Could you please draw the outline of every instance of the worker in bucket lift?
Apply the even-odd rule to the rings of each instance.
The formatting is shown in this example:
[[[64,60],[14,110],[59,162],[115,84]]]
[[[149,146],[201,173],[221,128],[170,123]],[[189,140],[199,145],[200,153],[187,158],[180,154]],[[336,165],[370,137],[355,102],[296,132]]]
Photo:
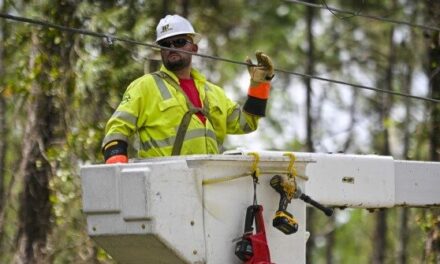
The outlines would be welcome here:
[[[270,82],[274,75],[274,67],[270,58],[261,52],[256,53],[257,65],[252,64],[250,58],[246,60],[251,79],[246,102],[242,108],[227,97],[222,88],[207,81],[206,77],[192,67],[192,54],[179,52],[175,49],[195,53],[199,50],[197,44],[201,38],[200,34],[196,33],[188,20],[178,15],[167,15],[158,24],[156,30],[156,42],[159,46],[173,49],[161,49],[161,56],[163,64],[158,72],[147,74],[133,81],[128,87],[118,107],[106,125],[102,148],[106,163],[124,163],[128,162],[127,150],[129,139],[134,133],[138,133],[140,144],[138,154],[139,158],[178,155],[205,154],[217,154],[227,134],[244,134],[256,130],[259,117],[264,117],[270,90]]]

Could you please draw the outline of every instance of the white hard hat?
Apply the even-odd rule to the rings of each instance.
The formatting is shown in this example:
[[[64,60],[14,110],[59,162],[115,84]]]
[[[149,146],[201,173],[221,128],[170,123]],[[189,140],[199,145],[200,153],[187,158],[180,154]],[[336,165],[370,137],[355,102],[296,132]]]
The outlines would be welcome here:
[[[194,43],[198,43],[201,39],[201,35],[195,32],[193,27],[190,22],[186,19],[178,15],[167,15],[166,17],[162,18],[157,26],[156,31],[156,43],[163,39],[174,36],[178,35],[187,34],[192,36]]]

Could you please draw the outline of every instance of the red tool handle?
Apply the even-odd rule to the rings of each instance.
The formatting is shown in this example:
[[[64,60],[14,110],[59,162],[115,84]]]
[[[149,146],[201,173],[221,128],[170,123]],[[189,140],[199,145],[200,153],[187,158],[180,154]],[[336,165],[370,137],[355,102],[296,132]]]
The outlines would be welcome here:
[[[254,212],[255,217],[256,229],[256,233],[251,235],[248,237],[251,242],[253,251],[253,256],[249,260],[244,263],[249,264],[271,264],[270,258],[270,254],[266,236],[265,229],[263,214],[263,208],[260,204],[255,207],[256,212]]]

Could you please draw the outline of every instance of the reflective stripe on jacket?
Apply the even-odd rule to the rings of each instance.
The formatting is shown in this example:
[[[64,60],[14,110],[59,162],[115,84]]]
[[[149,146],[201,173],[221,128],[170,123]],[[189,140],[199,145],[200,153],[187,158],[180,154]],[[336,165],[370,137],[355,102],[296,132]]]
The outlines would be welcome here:
[[[107,123],[105,131],[106,135],[103,141],[103,146],[113,140],[120,140],[128,142],[132,135],[137,132],[140,140],[140,146],[138,153],[140,158],[172,155],[173,148],[176,144],[176,137],[185,114],[190,111],[190,115],[187,129],[183,135],[181,148],[177,146],[179,155],[201,154],[218,154],[226,134],[240,134],[252,132],[257,128],[258,117],[246,113],[241,110],[240,106],[229,99],[221,88],[207,81],[205,77],[195,69],[191,70],[191,75],[194,80],[203,105],[202,109],[195,109],[189,101],[184,91],[180,88],[177,76],[162,66],[159,73],[147,74],[132,82],[127,89],[117,109]],[[207,118],[206,127],[194,113],[200,110]]]

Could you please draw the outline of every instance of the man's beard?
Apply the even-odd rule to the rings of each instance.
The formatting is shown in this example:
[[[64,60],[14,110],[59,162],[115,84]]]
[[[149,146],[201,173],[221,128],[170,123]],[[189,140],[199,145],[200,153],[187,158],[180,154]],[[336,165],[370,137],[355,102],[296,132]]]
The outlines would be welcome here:
[[[172,61],[162,58],[165,67],[169,70],[172,71],[177,71],[181,70],[190,65],[191,61],[190,57],[186,57],[184,56],[179,59],[180,60]]]

